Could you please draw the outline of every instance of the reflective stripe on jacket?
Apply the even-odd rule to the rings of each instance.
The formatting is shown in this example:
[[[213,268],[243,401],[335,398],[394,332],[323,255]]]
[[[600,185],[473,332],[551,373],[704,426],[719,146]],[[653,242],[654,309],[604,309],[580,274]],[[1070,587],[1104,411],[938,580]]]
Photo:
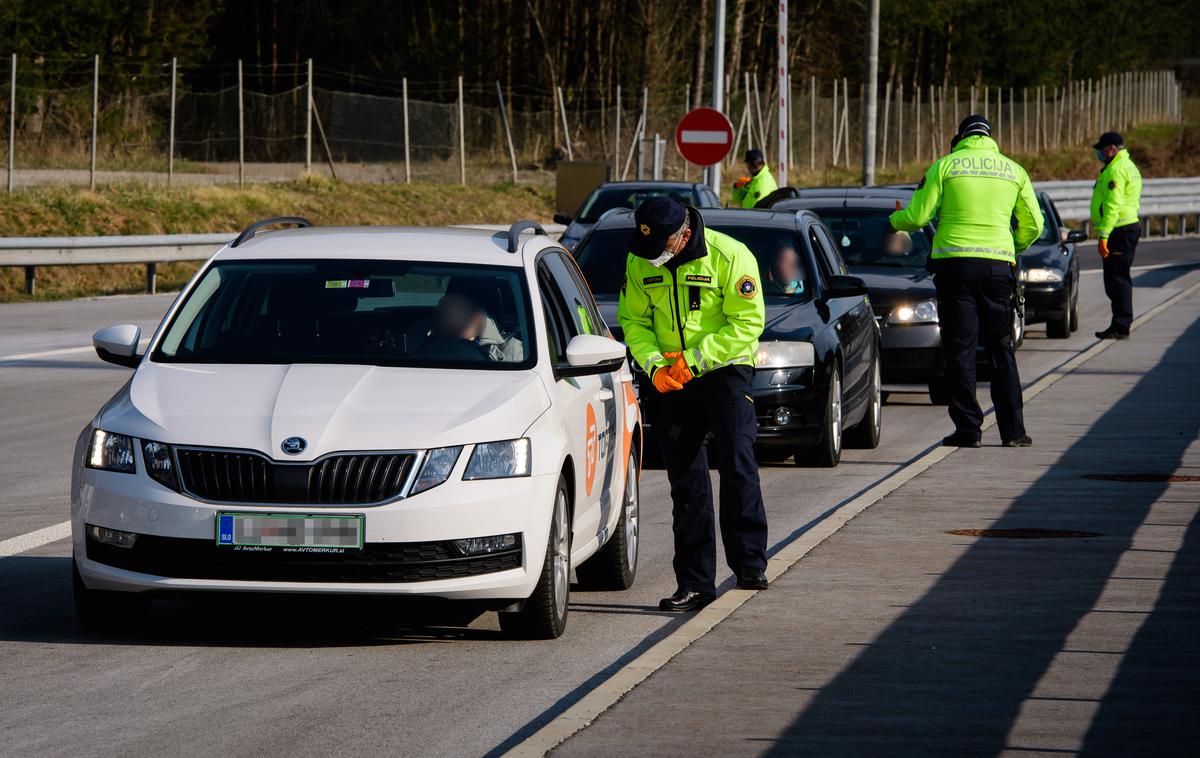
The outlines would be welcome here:
[[[906,207],[890,215],[892,226],[899,231],[917,231],[938,217],[931,258],[936,259],[968,257],[1001,260],[1015,265],[1015,258],[1042,234],[1044,221],[1034,190],[1025,170],[1013,160],[1001,154],[995,141],[983,135],[973,135],[962,139],[952,152],[936,161],[928,170]],[[1018,225],[1014,232],[1010,221],[1015,217]]]
[[[1142,178],[1140,172],[1125,149],[1121,149],[1101,171],[1094,185],[1090,206],[1090,218],[1098,239],[1107,239],[1114,228],[1138,222]]]

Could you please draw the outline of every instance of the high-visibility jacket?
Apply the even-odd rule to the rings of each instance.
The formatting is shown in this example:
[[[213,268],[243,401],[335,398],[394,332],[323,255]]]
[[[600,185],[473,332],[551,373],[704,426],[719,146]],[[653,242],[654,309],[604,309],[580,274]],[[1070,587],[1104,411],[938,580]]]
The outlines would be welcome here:
[[[1102,169],[1094,185],[1090,206],[1091,222],[1098,239],[1107,239],[1114,228],[1138,222],[1142,178],[1140,172],[1125,149],[1121,149]]]
[[[764,164],[762,168],[753,176],[747,184],[740,188],[735,187],[732,191],[733,201],[744,208],[753,208],[758,201],[764,198],[777,189],[777,184],[768,166]]]
[[[996,141],[983,135],[971,135],[961,140],[951,153],[937,160],[928,170],[906,207],[890,215],[891,224],[898,231],[917,231],[929,223],[936,215],[938,219],[931,255],[932,259],[975,258],[1001,260],[1015,265],[1016,257],[1042,234],[1044,221],[1034,190],[1025,170],[1016,162],[1000,153]],[[1013,231],[1011,221],[1015,217],[1018,227]]]
[[[619,297],[618,320],[634,359],[648,374],[675,361],[665,358],[663,353],[682,352],[688,366],[696,377],[726,365],[754,365],[766,317],[757,261],[745,244],[717,231],[705,229],[695,209],[689,209],[694,235],[702,235],[702,240],[690,240],[688,249],[697,244],[696,256],[673,269],[669,266],[653,267],[647,260],[628,254],[625,279]]]

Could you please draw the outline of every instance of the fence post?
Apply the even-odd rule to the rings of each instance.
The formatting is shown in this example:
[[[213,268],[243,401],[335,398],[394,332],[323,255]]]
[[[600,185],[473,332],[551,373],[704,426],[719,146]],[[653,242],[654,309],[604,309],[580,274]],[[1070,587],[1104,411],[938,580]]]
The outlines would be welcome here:
[[[816,78],[813,74],[810,78],[810,170],[815,170],[816,138]]]
[[[458,110],[459,132],[459,152],[460,174],[460,184],[465,186],[465,179],[466,175],[465,166],[465,114],[463,84],[463,78],[460,74],[458,77]]]
[[[36,278],[36,266],[25,266],[25,293],[31,296],[35,294]]]
[[[1010,132],[1013,137],[1013,146],[1015,149],[1016,139],[1015,140],[1016,129],[1014,99],[1015,93],[1014,88],[1010,86],[1009,99],[1009,117],[1008,121]]]
[[[237,92],[238,114],[238,165],[239,187],[244,187],[244,112],[243,89],[243,65],[242,60],[238,58],[237,67]],[[310,114],[312,110],[312,103],[308,102],[308,107]]]
[[[653,137],[652,174],[652,180],[657,181],[662,180],[662,162],[660,159],[660,143],[662,139],[660,134],[656,132]]]
[[[953,89],[954,95],[954,121],[952,126],[957,133],[958,124],[961,122],[960,115],[960,109],[958,85],[955,85]]]
[[[921,88],[918,84],[914,88],[914,96],[916,127],[915,159],[919,162],[922,158],[923,149],[922,138],[921,99]]]
[[[843,101],[842,134],[841,139],[844,151],[843,157],[848,168],[850,164],[848,120],[849,116],[848,79],[843,76],[843,87],[842,85]]]
[[[896,100],[897,110],[897,125],[898,129],[897,152],[897,168],[899,169],[903,162],[903,143],[904,131],[903,108],[903,82],[901,79],[897,86],[897,96]]]
[[[644,162],[644,146],[645,136],[649,128],[648,119],[648,86],[644,86],[643,91],[641,118],[641,125],[638,136],[637,147],[637,173],[636,177],[639,181],[643,178]]]
[[[404,153],[405,169],[405,183],[411,183],[410,147],[409,126],[408,95],[407,80],[405,76],[402,80],[402,100],[403,122]]]
[[[94,55],[93,78],[91,136],[91,145],[89,179],[89,188],[95,190],[95,184],[97,139],[98,105],[98,90],[99,56]]]
[[[306,101],[305,160],[305,173],[311,172],[312,154],[312,125],[313,103],[313,60],[308,57],[307,64]]]
[[[556,92],[564,135],[565,146],[566,146],[568,160],[574,161],[573,150],[565,107],[565,101],[561,86],[556,86]]]
[[[157,273],[156,268],[157,264],[154,262],[146,263],[146,291],[150,294],[156,294],[156,283]]]
[[[173,167],[176,119],[176,94],[177,72],[177,59],[173,56],[171,60],[171,71],[170,94],[168,152],[167,181],[168,186],[172,185],[173,177]]]
[[[615,177],[617,169],[619,165],[620,145],[620,126],[622,106],[621,103],[621,85],[617,83],[615,98],[615,113],[614,126],[613,145],[612,176]]]
[[[8,150],[7,161],[7,175],[6,182],[7,192],[11,193],[13,188],[15,160],[14,161],[15,139],[16,88],[16,74],[17,56],[14,52],[11,56],[10,85]]]
[[[517,166],[515,158],[515,154],[507,112],[500,82],[496,80],[496,87],[502,119],[505,134],[510,157],[513,183],[517,184]]]

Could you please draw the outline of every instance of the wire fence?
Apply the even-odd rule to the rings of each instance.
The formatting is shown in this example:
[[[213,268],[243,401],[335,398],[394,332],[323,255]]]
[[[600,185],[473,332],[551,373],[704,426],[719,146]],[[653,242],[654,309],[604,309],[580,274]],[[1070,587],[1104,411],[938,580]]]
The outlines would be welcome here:
[[[6,132],[7,185],[42,181],[96,181],[97,173],[160,180],[248,181],[282,178],[310,170],[337,172],[380,179],[479,184],[522,180],[565,159],[605,161],[613,178],[700,179],[701,169],[687,164],[673,148],[655,152],[652,145],[671,141],[679,118],[692,107],[690,86],[676,90],[506,90],[497,83],[395,82],[320,69],[310,62],[280,67],[105,63],[98,58],[20,61],[14,56],[0,62],[3,88],[0,113]],[[1089,144],[1098,132],[1181,119],[1181,85],[1170,70],[1127,73],[1051,87],[908,87],[890,82],[879,88],[877,163],[883,168],[943,155],[960,119],[971,112],[987,115],[1005,152],[1030,154]],[[788,163],[791,168],[818,170],[861,163],[861,84],[812,77],[787,84]],[[746,73],[731,79],[728,113],[737,135],[727,163],[735,166],[748,146],[763,148],[770,162],[778,161],[779,86]]]

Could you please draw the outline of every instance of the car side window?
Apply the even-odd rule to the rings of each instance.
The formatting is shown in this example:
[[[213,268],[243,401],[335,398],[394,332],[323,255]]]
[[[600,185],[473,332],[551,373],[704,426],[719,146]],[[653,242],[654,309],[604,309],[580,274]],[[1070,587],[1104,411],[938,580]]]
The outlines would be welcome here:
[[[827,282],[832,274],[827,257],[823,253],[821,244],[817,237],[816,228],[816,224],[809,224],[807,232],[807,241],[823,282]]]
[[[569,340],[569,330],[563,312],[562,298],[552,276],[543,262],[538,267],[537,274],[548,339],[548,350],[552,363],[558,364],[565,361],[565,345]]]
[[[568,262],[561,253],[554,252],[544,256],[543,263],[552,278],[561,297],[571,337],[581,334],[602,334],[604,330],[586,287],[577,271],[572,271],[574,265]]]
[[[812,226],[819,241],[819,247],[829,269],[835,275],[847,275],[848,271],[829,230],[822,224],[813,224]]]

